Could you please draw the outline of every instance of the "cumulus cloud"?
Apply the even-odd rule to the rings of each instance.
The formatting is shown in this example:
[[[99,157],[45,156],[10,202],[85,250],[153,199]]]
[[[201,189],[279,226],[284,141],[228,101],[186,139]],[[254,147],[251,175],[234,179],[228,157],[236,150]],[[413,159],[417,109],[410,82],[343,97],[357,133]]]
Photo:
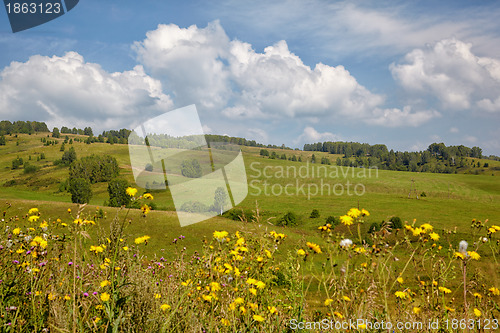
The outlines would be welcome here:
[[[500,60],[496,59],[476,56],[471,50],[472,45],[456,39],[446,39],[424,49],[416,49],[407,54],[404,58],[404,63],[391,65],[390,69],[394,78],[400,83],[403,88],[412,93],[425,95],[429,94],[437,99],[443,108],[451,110],[464,110],[476,107],[491,112],[500,111],[500,98],[497,93],[500,89]]]
[[[451,127],[449,130],[450,133],[459,133],[459,129],[456,127]]]
[[[330,132],[325,132],[321,133],[316,130],[312,127],[308,126],[304,130],[302,134],[294,141],[295,144],[305,142],[309,142],[332,141],[340,141],[343,139],[338,135],[334,134]]]
[[[153,76],[160,79],[167,92],[174,97],[176,104],[196,103],[202,112],[214,112],[231,120],[268,119],[285,119],[289,118],[363,120],[370,124],[389,126],[417,126],[437,115],[431,111],[420,112],[392,109],[381,112],[386,97],[371,92],[362,85],[342,66],[329,66],[318,62],[313,68],[304,64],[300,57],[291,52],[286,42],[282,40],[265,48],[262,53],[255,51],[250,44],[237,40],[230,40],[217,20],[202,29],[194,25],[187,28],[181,28],[173,24],[167,25],[160,25],[154,30],[147,33],[144,40],[133,45],[138,59]]]
[[[121,127],[129,127],[132,123],[140,121],[139,117],[145,117],[158,114],[167,110],[173,106],[171,98],[163,93],[161,83],[145,74],[142,66],[137,66],[131,71],[108,73],[97,64],[85,62],[82,56],[75,52],[69,52],[61,57],[49,57],[37,55],[30,57],[27,62],[13,62],[0,73],[0,114],[2,118],[16,120],[20,119],[46,121],[49,125],[82,126],[92,125],[95,129],[107,129]],[[95,123],[89,125],[89,119]]]

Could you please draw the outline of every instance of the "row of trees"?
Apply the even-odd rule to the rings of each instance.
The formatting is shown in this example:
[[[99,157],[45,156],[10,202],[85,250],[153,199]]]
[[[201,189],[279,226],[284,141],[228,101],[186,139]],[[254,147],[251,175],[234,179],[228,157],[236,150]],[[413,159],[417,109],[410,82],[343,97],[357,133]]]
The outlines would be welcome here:
[[[44,122],[30,121],[18,121],[12,122],[5,120],[0,121],[0,135],[6,135],[18,133],[28,134],[32,134],[36,132],[50,132],[47,126]]]

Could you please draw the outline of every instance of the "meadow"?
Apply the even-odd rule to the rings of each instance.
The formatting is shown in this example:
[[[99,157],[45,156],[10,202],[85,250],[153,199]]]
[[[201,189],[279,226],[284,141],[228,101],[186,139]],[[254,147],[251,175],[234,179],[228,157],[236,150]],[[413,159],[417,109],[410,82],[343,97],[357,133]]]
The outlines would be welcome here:
[[[72,204],[68,193],[60,190],[60,185],[68,176],[68,168],[53,165],[54,160],[61,158],[60,144],[44,146],[40,139],[47,134],[21,135],[7,137],[7,145],[0,147],[0,208],[3,213],[1,243],[2,260],[1,295],[1,324],[4,331],[117,332],[239,331],[278,332],[300,328],[317,331],[326,327],[298,325],[327,319],[340,324],[362,318],[350,331],[374,331],[373,323],[397,324],[401,318],[426,324],[406,331],[432,331],[429,322],[437,321],[442,332],[473,330],[494,331],[499,311],[499,233],[500,162],[492,161],[478,175],[415,173],[318,165],[309,162],[313,152],[275,149],[276,153],[300,156],[304,163],[259,157],[259,148],[243,147],[249,190],[247,198],[232,211],[242,218],[230,219],[219,216],[183,228],[179,226],[169,191],[151,191],[153,201],[144,197],[145,189],[135,187],[126,145],[73,142],[78,157],[94,154],[110,154],[119,161],[122,176],[137,190],[132,199],[147,204],[154,203],[157,209],[144,214],[141,210],[102,207],[107,198],[107,183],[92,184],[93,198],[87,206]],[[35,173],[24,173],[22,169],[11,170],[12,160],[19,157],[39,167]],[[398,230],[386,223],[375,233],[367,233],[373,222],[387,221],[394,216],[400,217],[404,223]],[[298,216],[296,226],[276,226],[277,221],[288,211]],[[342,220],[338,225],[327,224],[329,215]],[[314,152],[317,158],[324,155],[335,161],[336,155]],[[336,186],[345,190],[342,194],[328,193]],[[462,239],[468,243],[468,249],[458,247]],[[351,184],[352,196],[347,193],[347,181]],[[319,217],[310,217],[313,209],[318,211]]]

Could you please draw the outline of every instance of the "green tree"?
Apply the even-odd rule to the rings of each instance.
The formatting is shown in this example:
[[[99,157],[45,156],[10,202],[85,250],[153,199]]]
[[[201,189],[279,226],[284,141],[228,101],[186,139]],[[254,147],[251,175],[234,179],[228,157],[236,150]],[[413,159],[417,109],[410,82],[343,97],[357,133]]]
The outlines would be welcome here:
[[[202,176],[202,170],[201,166],[197,160],[195,159],[191,159],[193,160],[184,160],[181,164],[181,172],[183,176],[190,178],[198,178]]]
[[[0,145],[1,145],[5,146],[6,144],[6,139],[4,135],[0,136]]]
[[[92,196],[92,192],[91,188],[90,183],[87,179],[81,178],[75,178],[70,180],[69,192],[71,193],[71,199],[73,203],[77,203],[81,204],[89,202]]]
[[[52,137],[57,138],[61,137],[60,136],[60,132],[58,128],[56,127],[55,126],[52,133]]]
[[[128,206],[131,201],[131,196],[127,195],[126,190],[129,186],[128,182],[124,179],[119,178],[115,178],[108,183],[109,206],[115,207]]]
[[[227,203],[227,201],[228,197],[226,192],[223,187],[218,187],[215,192],[214,199],[214,206],[217,211],[220,211],[221,216],[224,211],[224,208]]]

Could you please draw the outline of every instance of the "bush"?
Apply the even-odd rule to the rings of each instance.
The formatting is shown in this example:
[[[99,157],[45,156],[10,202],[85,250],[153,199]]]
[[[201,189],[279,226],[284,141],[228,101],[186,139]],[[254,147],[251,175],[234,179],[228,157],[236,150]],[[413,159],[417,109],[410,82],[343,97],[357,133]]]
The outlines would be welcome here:
[[[337,226],[340,222],[339,219],[333,216],[328,216],[326,219],[325,224],[329,224],[333,227]]]
[[[427,196],[425,192],[422,192],[420,195],[420,197],[426,197]]]
[[[77,156],[74,147],[70,147],[70,149],[69,150],[64,152],[61,159],[62,160],[62,164],[66,165],[70,165],[72,162],[77,160]]]
[[[381,226],[384,222],[383,220],[381,224],[376,223],[378,222],[373,222],[370,226],[368,230],[369,235],[370,234],[375,232],[380,231],[381,227]]]
[[[18,169],[22,164],[23,166],[23,159],[19,157],[18,157],[12,161],[12,167],[13,171],[14,169]]]
[[[33,173],[39,170],[39,167],[35,165],[30,164],[29,162],[25,162],[24,165],[24,171],[23,169],[24,174]]]
[[[124,179],[115,178],[108,183],[108,188],[109,200],[108,205],[112,207],[117,207],[126,206],[130,205],[131,201],[131,196],[127,195],[126,190],[129,186],[128,182]]]
[[[391,223],[391,230],[394,229],[401,229],[403,228],[403,224],[401,219],[399,217],[395,216],[393,217],[389,220]]]
[[[91,188],[90,183],[87,179],[81,178],[75,178],[70,180],[69,191],[71,194],[71,199],[73,203],[83,204],[89,202],[92,196],[92,192]]]
[[[196,159],[191,159],[193,160],[184,160],[181,165],[181,174],[186,177],[191,178],[198,178],[202,176],[202,169],[199,163]]]
[[[313,209],[310,215],[310,218],[319,218],[320,216],[320,214],[318,210],[317,209]]]
[[[147,163],[149,164],[146,164],[145,169],[145,171],[152,172],[153,170],[153,165],[151,163]]]
[[[288,212],[282,217],[278,220],[277,225],[282,226],[296,226],[298,223],[298,219],[295,213],[291,212]]]

